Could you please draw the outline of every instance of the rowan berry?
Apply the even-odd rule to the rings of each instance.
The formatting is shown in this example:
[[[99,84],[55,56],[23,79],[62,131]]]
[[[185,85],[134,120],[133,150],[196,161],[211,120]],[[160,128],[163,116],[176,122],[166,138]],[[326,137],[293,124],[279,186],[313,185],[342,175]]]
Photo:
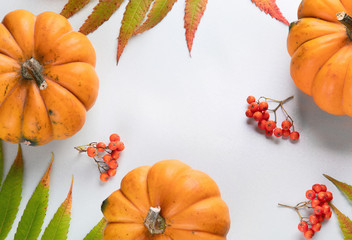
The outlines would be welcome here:
[[[261,129],[265,129],[265,126],[267,121],[266,120],[262,120],[258,122],[258,128]]]
[[[293,140],[298,140],[300,135],[299,134],[298,132],[294,131],[295,132],[291,132],[290,135],[290,139]]]
[[[111,167],[108,171],[108,175],[111,177],[115,176],[116,175],[116,171],[118,170],[114,169],[111,169]]]
[[[253,96],[248,96],[247,99],[247,103],[250,104],[254,102],[255,102],[255,97]]]
[[[261,121],[262,119],[262,112],[258,111],[253,114],[253,119],[256,121]]]
[[[120,152],[117,150],[115,150],[111,152],[111,155],[112,159],[118,159],[119,157]]]
[[[114,159],[113,159],[109,161],[108,164],[109,168],[114,169],[116,169],[118,166],[118,164],[116,160]]]
[[[100,180],[104,182],[106,182],[109,178],[109,177],[108,173],[104,172],[100,174]]]
[[[249,109],[254,113],[255,112],[259,110],[259,105],[255,102],[254,102],[250,104],[248,108]]]
[[[330,219],[332,215],[332,211],[331,211],[326,214],[324,216],[325,219]]]
[[[312,190],[313,190],[317,193],[321,192],[322,190],[321,185],[319,184],[315,184],[312,186]]]
[[[95,157],[97,155],[97,151],[94,147],[90,146],[87,148],[87,155],[90,157]]]
[[[113,157],[109,154],[105,154],[103,157],[103,161],[106,163],[108,163],[112,158]]]
[[[327,189],[326,185],[322,184],[320,184],[321,190],[322,192],[326,192],[327,190]]]
[[[285,130],[284,128],[283,133],[283,137],[289,137],[291,132],[290,130]]]
[[[314,232],[311,228],[309,229],[304,233],[304,237],[307,239],[311,239],[314,235]]]
[[[262,119],[264,120],[268,120],[270,117],[270,116],[269,112],[265,111],[264,111],[262,115]]]
[[[292,125],[290,121],[286,120],[284,120],[281,125],[282,129],[287,130],[291,128],[291,124]]]
[[[274,121],[270,120],[268,122],[267,120],[266,126],[266,130],[271,131],[276,128],[276,123]]]
[[[108,146],[109,149],[112,150],[112,151],[117,149],[117,141],[113,141],[109,143]]]
[[[311,202],[311,207],[313,207],[313,208],[320,205],[321,202],[317,199],[313,199]]]
[[[268,103],[266,102],[260,102],[259,105],[259,110],[262,111],[266,111],[268,108]]]
[[[320,206],[316,206],[314,209],[314,213],[319,216],[323,214],[323,208]]]
[[[125,148],[124,143],[120,141],[117,141],[116,146],[117,147],[116,150],[121,151],[123,151]]]
[[[315,233],[316,232],[320,231],[321,228],[321,224],[319,223],[315,224],[312,225],[312,229]]]
[[[274,131],[274,135],[277,137],[281,137],[282,135],[282,129],[280,128],[276,128]]]
[[[312,190],[307,190],[306,193],[306,198],[312,200],[316,197],[316,193]]]
[[[98,142],[100,143],[97,143],[96,147],[97,149],[97,151],[102,152],[104,152],[106,147],[106,144],[102,142]]]
[[[265,132],[266,136],[270,137],[271,136],[273,135],[273,130],[269,130],[265,129]]]
[[[324,221],[324,215],[320,215],[316,217],[318,217],[318,222],[320,223]]]
[[[109,138],[110,142],[116,141],[120,141],[120,136],[118,134],[114,133],[112,134],[111,134]]]
[[[326,193],[328,197],[327,201],[331,201],[333,198],[333,196],[331,192],[330,191],[326,191]]]
[[[310,224],[315,224],[319,222],[317,215],[313,214],[309,216],[309,221],[312,223]]]
[[[252,118],[253,116],[253,112],[249,109],[247,109],[245,113],[248,118]]]
[[[325,215],[329,213],[331,211],[331,207],[327,204],[326,206],[325,204],[321,207],[323,208],[323,212]]]
[[[299,231],[303,232],[303,233],[307,231],[308,230],[308,226],[307,222],[302,221],[302,222],[299,223],[298,227]]]
[[[326,192],[320,192],[317,194],[317,198],[322,202],[324,202],[328,200],[328,196]]]

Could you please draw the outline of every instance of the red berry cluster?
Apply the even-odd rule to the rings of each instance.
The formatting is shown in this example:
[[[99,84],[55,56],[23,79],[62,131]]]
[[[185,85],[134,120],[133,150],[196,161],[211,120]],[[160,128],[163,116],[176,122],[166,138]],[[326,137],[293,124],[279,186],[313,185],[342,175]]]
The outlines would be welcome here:
[[[248,96],[247,101],[249,105],[245,113],[248,118],[252,118],[258,122],[259,129],[265,130],[265,134],[269,137],[273,135],[273,134],[277,137],[286,137],[284,138],[290,137],[291,140],[298,140],[300,136],[298,132],[294,130],[293,120],[284,108],[283,105],[285,102],[293,98],[293,96],[281,101],[269,98],[264,97],[260,97],[256,102],[255,96]],[[279,108],[281,108],[286,118],[281,124],[281,128],[277,126],[277,117],[276,113]],[[277,107],[273,109],[269,109],[268,101],[278,103]],[[269,120],[270,116],[269,111],[273,111],[275,118],[275,120]],[[260,101],[263,99],[265,101]]]
[[[110,141],[108,145],[103,142],[93,142],[87,145],[85,145],[76,147],[74,148],[80,152],[86,152],[89,157],[93,158],[97,165],[100,173],[100,180],[105,182],[111,177],[115,176],[118,165],[117,160],[121,154],[119,153],[125,149],[124,143],[120,140],[120,136],[115,133],[110,135],[109,139]]]
[[[314,236],[315,232],[320,231],[321,227],[321,223],[326,219],[331,219],[332,213],[329,203],[333,198],[332,193],[328,191],[326,186],[322,184],[314,184],[311,189],[306,191],[306,198],[310,200],[306,202],[301,202],[294,207],[286,205],[280,204],[278,205],[287,207],[294,208],[298,214],[300,218],[300,222],[298,225],[298,230],[303,233],[306,239],[310,239]],[[314,209],[312,213],[309,217],[302,217],[299,211],[302,208]]]

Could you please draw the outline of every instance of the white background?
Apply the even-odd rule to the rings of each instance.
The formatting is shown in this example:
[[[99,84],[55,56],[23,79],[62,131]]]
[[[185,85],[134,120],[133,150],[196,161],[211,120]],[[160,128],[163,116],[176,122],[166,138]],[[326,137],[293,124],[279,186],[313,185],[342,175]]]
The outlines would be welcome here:
[[[288,27],[259,11],[251,1],[210,0],[195,37],[191,58],[188,53],[184,34],[183,21],[185,2],[180,0],[174,6],[172,10],[158,26],[130,40],[117,67],[115,59],[120,24],[127,1],[120,8],[102,27],[88,36],[96,49],[97,57],[96,70],[100,79],[99,95],[95,105],[88,113],[86,123],[80,132],[65,141],[54,141],[42,147],[23,147],[25,165],[22,201],[14,227],[18,224],[19,218],[27,202],[48,165],[52,151],[55,155],[51,178],[49,204],[44,224],[45,227],[65,197],[73,174],[75,176],[71,224],[68,239],[81,240],[101,218],[100,203],[118,188],[121,180],[126,173],[141,165],[151,165],[163,159],[175,158],[209,174],[219,185],[223,198],[229,206],[231,218],[231,228],[227,239],[250,240],[301,240],[304,236],[296,229],[300,219],[294,211],[276,206],[279,202],[293,205],[305,199],[305,191],[315,183],[324,183],[335,195],[334,203],[343,212],[351,216],[351,206],[343,196],[322,174],[326,173],[342,181],[352,184],[352,159],[351,155],[352,119],[345,116],[334,116],[321,111],[314,103],[312,98],[300,92],[294,85],[289,73],[290,58],[286,49]],[[246,99],[248,95],[271,97],[281,99],[294,95],[294,100],[287,103],[286,108],[294,119],[296,128],[301,133],[301,139],[296,144],[286,140],[266,137],[244,114],[247,107]],[[117,175],[106,183],[100,183],[98,171],[93,161],[83,154],[78,154],[72,147],[95,141],[106,141],[112,132],[120,134],[127,147],[121,156]],[[14,0],[1,2],[0,19],[10,10],[25,9],[37,14],[49,10],[59,13],[67,0]],[[314,237],[321,240],[342,239],[335,214],[332,219],[323,224],[321,231]],[[295,20],[299,0],[276,0],[282,12],[290,22]],[[68,19],[77,31],[98,1],[94,0],[75,16]],[[5,175],[9,169],[16,154],[17,145],[6,143],[5,148]],[[12,230],[7,239],[12,239],[16,231]]]

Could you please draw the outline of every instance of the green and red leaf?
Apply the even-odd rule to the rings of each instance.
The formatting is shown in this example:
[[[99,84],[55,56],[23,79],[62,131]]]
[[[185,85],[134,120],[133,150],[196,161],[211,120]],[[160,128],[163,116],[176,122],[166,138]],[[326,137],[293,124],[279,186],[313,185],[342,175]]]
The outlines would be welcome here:
[[[340,225],[340,228],[345,238],[344,239],[348,240],[352,239],[352,221],[346,216],[337,209],[334,205],[330,203],[330,205],[333,210],[336,214]]]
[[[11,167],[3,184],[0,193],[0,238],[1,240],[5,239],[11,229],[13,223],[16,217],[20,203],[21,199],[22,188],[23,176],[23,160],[21,147],[22,146],[18,145],[18,152],[15,160]]]
[[[88,17],[85,22],[81,27],[79,31],[84,34],[86,35],[94,31],[112,16],[113,13],[119,8],[123,1],[124,0],[109,0],[111,1],[103,0],[99,0],[99,3],[94,7],[93,11]]]
[[[276,0],[251,0],[260,10],[265,12],[267,14],[271,15],[271,16],[279,21],[283,22],[284,24],[289,25],[289,24],[288,20],[284,17],[276,3]]]
[[[91,1],[89,0],[69,0],[67,4],[64,7],[60,14],[67,18],[71,17],[73,15],[81,9]]]
[[[47,208],[48,204],[49,190],[49,184],[51,167],[53,162],[53,156],[50,163],[50,164],[46,172],[37,186],[30,199],[28,202],[20,221],[18,225],[16,234],[15,235],[14,240],[22,240],[37,239],[37,238],[41,231],[41,227],[43,223]]]
[[[197,30],[198,26],[206,8],[207,2],[207,0],[186,0],[185,10],[184,23],[184,27],[186,31],[185,34],[189,53],[191,53],[192,48],[196,30]]]
[[[94,227],[86,236],[83,240],[101,240],[103,237],[103,231],[107,223],[106,219],[104,218],[102,218],[100,222],[95,226]]]
[[[65,200],[58,209],[54,216],[45,230],[43,235],[41,239],[44,240],[63,240],[67,239],[67,236],[71,219],[72,194],[73,181],[72,177],[71,185],[67,196]]]
[[[346,195],[348,199],[352,202],[352,186],[345,183],[339,181],[325,174],[322,175],[324,176],[329,180],[341,191]]]
[[[150,11],[149,12],[147,16],[147,20],[135,30],[133,34],[135,35],[143,32],[152,28],[158,24],[168,13],[172,8],[174,4],[177,0],[155,0]]]

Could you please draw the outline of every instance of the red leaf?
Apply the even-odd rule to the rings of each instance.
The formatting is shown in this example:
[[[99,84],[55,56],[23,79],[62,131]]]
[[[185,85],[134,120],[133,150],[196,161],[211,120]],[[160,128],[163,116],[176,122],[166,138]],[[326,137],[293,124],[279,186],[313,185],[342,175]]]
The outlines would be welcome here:
[[[289,25],[289,23],[285,17],[282,14],[280,10],[276,4],[276,0],[251,0],[260,10],[265,12],[266,14],[270,14],[271,16],[279,21],[283,22],[284,24]]]
[[[113,13],[118,9],[123,1],[124,0],[99,0],[99,3],[94,7],[93,11],[88,17],[85,22],[81,27],[79,31],[84,34],[86,35],[94,31],[106,21],[110,18]]]
[[[200,20],[203,15],[206,8],[207,2],[207,0],[186,0],[185,12],[184,21],[184,26],[186,30],[186,39],[189,52],[191,53],[192,46],[195,33],[200,22]]]
[[[90,0],[69,0],[67,4],[64,7],[60,14],[67,18],[71,17],[73,15],[86,5],[88,4]]]

